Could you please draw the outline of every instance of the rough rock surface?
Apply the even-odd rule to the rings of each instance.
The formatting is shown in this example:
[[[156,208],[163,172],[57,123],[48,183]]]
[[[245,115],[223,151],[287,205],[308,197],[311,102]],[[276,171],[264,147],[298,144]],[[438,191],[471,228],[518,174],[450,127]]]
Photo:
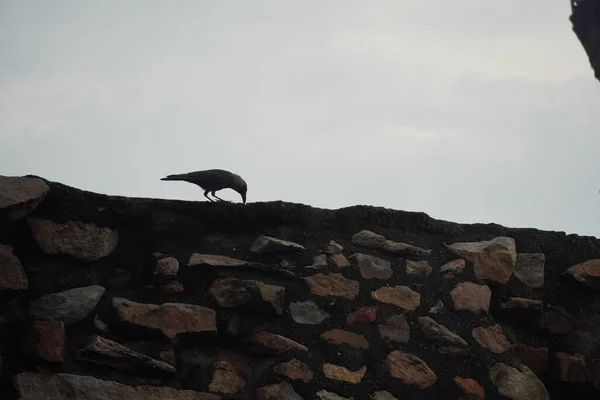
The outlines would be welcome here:
[[[18,258],[14,256],[12,247],[4,244],[0,244],[0,292],[7,290],[23,290],[28,288],[29,283],[21,262]]]
[[[67,325],[77,322],[85,318],[95,309],[106,290],[103,286],[96,285],[81,287],[71,289],[57,293],[45,295],[31,302],[30,307],[32,314],[38,317],[50,317]]]
[[[53,374],[21,373],[15,377],[15,385],[20,398],[24,400],[116,400],[162,400],[166,399],[187,400],[220,400],[220,396],[189,390],[177,390],[171,387],[142,385],[133,387],[113,381],[99,379],[95,377],[61,373]]]
[[[376,279],[385,280],[390,278],[393,274],[390,262],[381,258],[359,253],[350,256],[350,260],[355,260],[358,265],[362,277],[366,279]]]
[[[274,237],[261,235],[253,242],[251,249],[252,252],[261,254],[268,253],[294,251],[300,251],[305,250],[305,247],[297,243],[289,241],[279,239]]]
[[[516,245],[514,239],[509,237],[497,237],[489,241],[475,242],[457,242],[447,246],[447,248],[473,264],[474,273],[478,279],[485,279],[502,283],[507,283],[515,269],[517,256]]]
[[[295,322],[300,324],[317,325],[322,323],[326,319],[330,318],[330,314],[325,311],[321,308],[312,300],[307,301],[290,303],[289,310],[291,315]]]
[[[600,289],[600,258],[595,258],[573,266],[568,269],[565,274],[569,276],[574,280],[586,286],[596,289]]]
[[[47,194],[49,190],[48,185],[41,179],[29,177],[16,177],[0,176],[0,216],[5,215],[10,220],[17,220],[26,216],[40,204]]]
[[[173,338],[182,333],[193,333],[216,332],[216,314],[214,310],[206,307],[188,304],[170,303],[166,303],[159,305],[134,302],[124,298],[113,298],[112,305],[116,315],[117,321],[124,324],[144,329],[150,332],[159,331],[167,338]]]
[[[427,255],[431,254],[431,250],[425,249],[404,243],[396,242],[385,238],[384,236],[368,230],[363,230],[353,235],[352,240],[354,244],[367,248],[374,249],[380,249],[390,253],[397,254],[405,253],[415,255]]]
[[[531,370],[525,366],[517,368],[501,363],[491,366],[489,374],[490,379],[497,389],[500,394],[512,400],[549,400],[549,394],[543,384]]]
[[[63,223],[37,218],[28,218],[28,223],[34,237],[43,252],[52,255],[69,255],[83,261],[94,261],[110,255],[115,249],[118,243],[118,232],[108,227],[99,227],[93,224],[85,223],[78,221],[70,221]]]
[[[268,310],[276,314],[281,315],[283,311],[283,307],[285,292],[285,288],[279,286],[271,285],[255,280],[241,280],[234,278],[224,278],[214,282],[210,290],[210,293],[221,307],[243,309]]]
[[[545,255],[542,253],[519,253],[517,256],[514,276],[527,285],[533,288],[542,288],[544,284],[545,260]]]
[[[412,311],[416,309],[420,305],[421,295],[407,286],[397,286],[393,287],[384,287],[372,292],[371,295],[374,299],[384,303],[392,304],[397,307],[407,310]]]

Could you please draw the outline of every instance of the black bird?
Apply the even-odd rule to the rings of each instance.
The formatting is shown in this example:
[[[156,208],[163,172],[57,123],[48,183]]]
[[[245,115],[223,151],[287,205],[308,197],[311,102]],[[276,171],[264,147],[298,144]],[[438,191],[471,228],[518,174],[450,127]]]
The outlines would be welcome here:
[[[240,176],[228,171],[220,169],[209,169],[211,170],[198,171],[182,174],[177,174],[169,175],[160,179],[164,181],[183,181],[197,185],[205,190],[204,196],[212,202],[213,200],[208,195],[209,192],[216,198],[222,201],[224,200],[216,196],[215,192],[227,188],[232,189],[240,194],[245,205],[246,201],[247,184]]]

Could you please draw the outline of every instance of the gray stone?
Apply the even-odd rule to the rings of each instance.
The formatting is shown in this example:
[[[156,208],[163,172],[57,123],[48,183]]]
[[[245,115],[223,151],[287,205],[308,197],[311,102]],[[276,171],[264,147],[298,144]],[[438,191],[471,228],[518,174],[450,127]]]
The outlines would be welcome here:
[[[410,336],[410,327],[407,320],[405,316],[401,314],[389,317],[384,323],[378,325],[378,329],[381,336],[384,340],[389,341],[403,343],[408,343]]]
[[[440,300],[438,300],[435,306],[431,307],[429,311],[430,314],[440,314],[444,312],[445,311],[445,307],[443,302]]]
[[[381,258],[369,255],[358,253],[351,255],[350,260],[355,260],[360,270],[362,277],[366,279],[379,279],[383,280],[388,279],[393,275],[390,262]]]
[[[519,253],[517,256],[514,274],[520,281],[533,288],[542,288],[544,285],[545,257],[544,253]]]
[[[280,239],[269,236],[261,235],[255,240],[251,246],[251,252],[260,254],[280,252],[297,251],[305,250],[305,247],[299,244],[293,242]]]
[[[219,267],[233,267],[242,266],[247,264],[247,262],[242,260],[220,255],[203,254],[197,253],[193,253],[190,257],[187,266],[206,265],[214,266]]]
[[[9,220],[17,220],[27,215],[37,207],[43,200],[49,191],[49,187],[42,179],[30,177],[18,177],[0,176],[0,212],[8,217]]]
[[[175,368],[171,365],[162,361],[157,360],[133,350],[116,342],[97,335],[90,337],[87,343],[78,353],[78,358],[98,365],[107,366],[119,371],[127,373],[146,375],[159,375],[170,376],[175,373]]]
[[[118,242],[118,232],[108,227],[99,227],[93,224],[76,221],[70,221],[63,223],[37,218],[28,218],[27,222],[32,232],[34,238],[44,253],[51,255],[68,255],[80,260],[88,262],[95,261],[109,255],[116,249]]]
[[[382,390],[383,391],[378,391],[374,392],[372,396],[373,400],[399,400],[390,393],[388,391]]]
[[[352,236],[352,242],[357,245],[367,248],[376,249],[380,249],[393,254],[409,254],[419,256],[431,255],[431,250],[418,247],[404,243],[392,241],[384,237],[384,236],[368,230],[363,230]]]
[[[453,345],[461,347],[467,347],[468,343],[464,339],[430,317],[418,317],[422,334],[429,339],[445,345]]]
[[[524,365],[520,365],[518,369],[502,363],[497,363],[490,368],[489,375],[490,379],[501,395],[513,400],[549,400],[549,396],[548,392],[543,384],[539,379],[529,368]]]
[[[354,396],[349,398],[343,397],[335,393],[323,389],[315,393],[318,396],[319,400],[354,400]]]
[[[50,317],[57,321],[61,321],[66,325],[74,323],[87,317],[89,313],[95,309],[99,301],[106,291],[104,287],[96,285],[76,288],[57,293],[45,295],[31,302],[30,305],[31,312],[38,317]]]
[[[330,317],[330,314],[325,311],[318,306],[314,301],[309,300],[309,301],[300,302],[296,302],[290,303],[289,309],[291,315],[293,319],[296,323],[314,325],[320,324],[326,319]]]
[[[177,259],[173,257],[164,257],[166,258],[159,259],[156,264],[156,269],[155,267],[154,275],[163,276],[163,277],[176,276],[178,272],[179,268],[179,263]]]
[[[61,373],[51,374],[43,374],[27,372],[18,374],[14,378],[14,385],[20,399],[25,400],[153,400],[175,399],[180,400],[220,400],[220,396],[207,393],[188,390],[179,390],[166,386],[151,386],[147,385],[129,386],[114,381],[104,380],[90,376]]]

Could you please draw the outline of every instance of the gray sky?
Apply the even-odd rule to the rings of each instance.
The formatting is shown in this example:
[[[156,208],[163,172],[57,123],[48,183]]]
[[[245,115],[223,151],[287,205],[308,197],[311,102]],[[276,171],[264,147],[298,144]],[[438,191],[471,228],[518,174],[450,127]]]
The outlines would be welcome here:
[[[202,191],[191,184],[159,181],[163,175],[220,167],[241,174],[249,184],[248,202],[282,200],[329,208],[366,204],[427,213],[433,217],[459,222],[494,222],[509,226],[557,230],[600,237],[600,86],[571,27],[569,0],[498,1],[464,0],[397,0],[209,1],[189,0],[65,1],[1,0],[0,5],[0,175],[36,174],[80,188],[108,194],[203,201]],[[222,198],[239,201],[237,193],[227,190],[219,193]]]

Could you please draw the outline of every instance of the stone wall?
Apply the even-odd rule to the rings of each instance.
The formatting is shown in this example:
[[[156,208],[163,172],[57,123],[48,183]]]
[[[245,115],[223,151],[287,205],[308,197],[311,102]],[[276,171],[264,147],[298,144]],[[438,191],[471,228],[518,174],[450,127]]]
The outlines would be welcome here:
[[[436,220],[424,214],[361,206],[330,210],[280,202],[243,204],[174,201],[113,197],[82,191],[34,177],[0,178],[0,355],[0,398],[5,399],[358,399],[597,399],[600,394],[600,239],[529,229],[512,229],[492,224],[465,225]]]

